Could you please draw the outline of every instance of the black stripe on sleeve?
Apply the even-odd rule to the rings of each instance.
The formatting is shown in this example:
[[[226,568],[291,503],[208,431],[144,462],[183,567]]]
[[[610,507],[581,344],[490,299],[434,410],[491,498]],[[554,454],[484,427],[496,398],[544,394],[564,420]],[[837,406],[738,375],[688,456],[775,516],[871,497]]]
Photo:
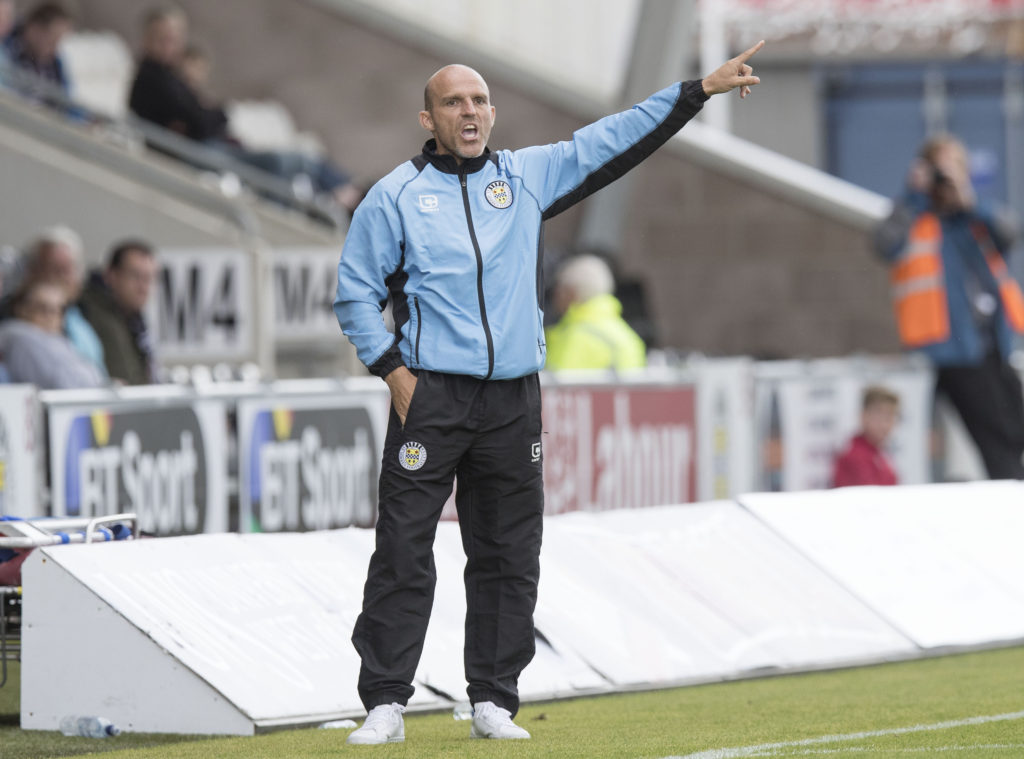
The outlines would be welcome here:
[[[396,335],[395,340],[389,349],[375,362],[367,368],[370,373],[383,379],[394,370],[405,365],[399,347],[400,336]]]
[[[409,319],[408,297],[405,291],[405,286],[408,280],[408,273],[405,269],[405,242],[403,238],[399,243],[402,252],[397,269],[384,279],[392,304],[392,314],[395,326],[393,343],[377,360],[367,367],[371,374],[384,378],[393,370],[405,364],[400,350],[401,328]],[[418,173],[403,184],[395,198],[395,207],[398,208],[398,201],[409,185],[423,170],[429,164],[423,154],[412,157],[411,162]],[[382,311],[387,303],[387,298],[379,304]],[[404,231],[404,220],[402,224]]]
[[[404,269],[405,260],[404,251],[396,270],[384,280],[390,293],[392,305],[392,313],[395,325],[395,338],[391,346],[372,364],[367,367],[372,374],[383,378],[393,370],[405,364],[398,346],[401,339],[401,329],[410,317],[408,297],[404,289],[409,274]]]
[[[666,142],[700,111],[708,96],[704,93],[701,80],[682,82],[679,97],[668,115],[646,135],[623,152],[614,157],[587,176],[582,183],[557,199],[544,210],[542,218],[548,220],[619,178],[643,161]]]

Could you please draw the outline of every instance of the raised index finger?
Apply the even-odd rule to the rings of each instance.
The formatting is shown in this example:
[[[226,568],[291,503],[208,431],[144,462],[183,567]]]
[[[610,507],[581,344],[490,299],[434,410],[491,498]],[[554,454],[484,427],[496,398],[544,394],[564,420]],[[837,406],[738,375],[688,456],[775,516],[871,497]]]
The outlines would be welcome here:
[[[761,40],[753,46],[739,55],[734,59],[741,63],[744,63],[761,49],[765,44],[765,40]]]

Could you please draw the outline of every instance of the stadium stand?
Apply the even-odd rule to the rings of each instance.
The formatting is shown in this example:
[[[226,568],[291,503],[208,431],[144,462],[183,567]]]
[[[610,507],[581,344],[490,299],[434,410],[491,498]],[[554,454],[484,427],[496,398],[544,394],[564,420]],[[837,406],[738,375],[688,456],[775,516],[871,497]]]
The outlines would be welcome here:
[[[121,36],[111,31],[78,31],[69,35],[62,45],[63,56],[73,82],[76,100],[90,109],[112,119],[122,120],[128,116],[127,101],[135,64],[131,48]],[[244,143],[258,150],[297,150],[319,155],[324,153],[323,140],[313,132],[298,130],[294,117],[280,101],[268,100],[228,100],[226,107],[231,131]]]
[[[324,222],[317,209],[308,208],[294,196],[291,185],[207,151],[182,138],[133,119],[111,117],[120,86],[88,87],[90,66],[97,72],[95,79],[109,83],[106,72],[124,67],[126,49],[109,35],[87,35],[72,56],[96,111],[75,100],[74,106],[89,118],[69,120],[61,114],[25,101],[12,92],[0,91],[0,164],[3,168],[2,184],[8,200],[2,215],[6,239],[15,242],[29,239],[35,230],[60,220],[80,231],[85,241],[88,263],[98,266],[100,253],[122,232],[161,240],[161,247],[203,245],[247,250],[251,259],[269,254],[268,247],[288,246],[338,251],[340,229]],[[262,267],[253,267],[255,279],[240,295],[249,305],[259,335],[241,361],[256,361],[266,373],[274,374],[273,316],[254,306],[273,299],[270,277],[262,278]],[[321,371],[337,371],[326,367],[347,355],[341,340],[313,350],[314,363],[321,362]],[[161,153],[143,148],[146,142],[159,144]],[[166,152],[185,157],[186,162],[167,159]]]

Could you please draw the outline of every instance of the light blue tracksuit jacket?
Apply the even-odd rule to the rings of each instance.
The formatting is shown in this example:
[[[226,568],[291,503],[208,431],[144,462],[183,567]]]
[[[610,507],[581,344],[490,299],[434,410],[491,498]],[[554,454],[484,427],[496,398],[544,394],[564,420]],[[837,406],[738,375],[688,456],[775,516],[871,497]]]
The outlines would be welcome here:
[[[370,371],[383,377],[399,366],[492,379],[513,379],[541,370],[545,360],[541,282],[542,223],[623,175],[663,144],[700,110],[707,98],[699,80],[670,86],[628,110],[602,119],[575,132],[572,140],[549,145],[490,152],[458,164],[451,155],[438,155],[431,139],[420,155],[404,163],[373,186],[353,216],[341,256],[334,309],[343,330]],[[393,305],[394,335],[386,328],[381,314],[390,296]]]

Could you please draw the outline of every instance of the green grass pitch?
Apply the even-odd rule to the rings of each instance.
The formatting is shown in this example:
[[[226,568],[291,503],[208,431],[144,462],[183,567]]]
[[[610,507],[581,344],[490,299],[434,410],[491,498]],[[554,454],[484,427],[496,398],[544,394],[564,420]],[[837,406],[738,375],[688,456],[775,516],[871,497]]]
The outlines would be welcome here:
[[[431,758],[492,757],[503,759],[620,757],[634,759],[698,756],[702,759],[729,759],[735,757],[829,757],[863,759],[878,757],[990,757],[1005,759],[1024,757],[1024,646],[844,670],[793,675],[523,706],[517,720],[533,734],[532,741],[470,741],[468,722],[455,722],[450,714],[406,715],[406,743],[375,747],[345,746],[346,730],[285,730],[248,738],[211,738],[128,734],[104,741],[65,737],[53,732],[21,731],[17,726],[17,667],[11,684],[0,690],[0,756],[4,759],[38,759],[101,752],[107,757],[138,757],[142,759],[321,759],[343,756],[371,756]]]

